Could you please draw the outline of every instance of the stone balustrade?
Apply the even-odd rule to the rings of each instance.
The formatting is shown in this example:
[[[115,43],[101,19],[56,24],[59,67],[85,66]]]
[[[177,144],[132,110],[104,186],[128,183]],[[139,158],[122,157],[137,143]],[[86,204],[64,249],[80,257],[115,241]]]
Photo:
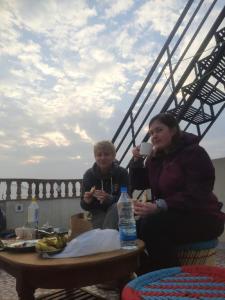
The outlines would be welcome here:
[[[32,179],[4,178],[0,178],[0,200],[17,200],[30,199],[35,196],[39,200],[49,199],[72,198],[79,198],[81,194],[82,179]]]

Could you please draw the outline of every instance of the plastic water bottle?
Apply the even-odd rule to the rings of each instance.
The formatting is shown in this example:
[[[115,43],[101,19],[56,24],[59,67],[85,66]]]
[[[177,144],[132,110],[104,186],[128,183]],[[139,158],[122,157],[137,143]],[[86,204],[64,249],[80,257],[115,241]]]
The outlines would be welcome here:
[[[32,200],[28,207],[28,223],[30,226],[35,228],[38,229],[39,217],[39,207],[38,205],[35,197],[32,197]]]
[[[118,214],[119,220],[119,225],[118,223],[120,238],[121,248],[131,250],[129,249],[133,249],[137,248],[136,242],[137,238],[136,229],[136,223],[134,217],[133,206],[132,202],[127,193],[127,188],[125,187],[121,187],[121,194],[119,199],[117,203]]]

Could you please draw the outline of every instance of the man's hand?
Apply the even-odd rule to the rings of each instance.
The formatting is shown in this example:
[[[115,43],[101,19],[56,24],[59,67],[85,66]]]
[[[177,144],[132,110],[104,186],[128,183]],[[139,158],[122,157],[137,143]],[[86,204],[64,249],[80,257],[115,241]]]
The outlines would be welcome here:
[[[90,192],[85,192],[84,194],[84,198],[83,199],[85,203],[90,204],[93,200],[93,194]]]
[[[95,192],[96,188],[95,190],[95,186],[93,186],[89,192],[85,192],[84,195],[84,201],[88,204],[92,202],[93,200],[93,196]]]
[[[107,193],[103,190],[95,190],[94,195],[95,199],[96,197],[97,199],[101,204],[105,202],[109,197],[109,194]]]

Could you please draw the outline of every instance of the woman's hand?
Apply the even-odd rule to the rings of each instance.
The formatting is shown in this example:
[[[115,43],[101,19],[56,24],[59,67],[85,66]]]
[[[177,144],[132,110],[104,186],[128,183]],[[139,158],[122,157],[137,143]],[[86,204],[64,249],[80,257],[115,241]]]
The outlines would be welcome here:
[[[141,158],[143,157],[140,155],[140,146],[137,146],[133,148],[132,151],[133,156],[134,160],[135,161],[136,161]]]
[[[97,199],[101,204],[106,201],[109,197],[109,194],[107,193],[103,190],[95,190],[94,195],[95,199],[96,197]]]
[[[158,209],[157,205],[155,203],[147,202],[144,203],[139,201],[134,201],[134,212],[137,216],[144,217],[148,215],[150,215],[156,213]]]

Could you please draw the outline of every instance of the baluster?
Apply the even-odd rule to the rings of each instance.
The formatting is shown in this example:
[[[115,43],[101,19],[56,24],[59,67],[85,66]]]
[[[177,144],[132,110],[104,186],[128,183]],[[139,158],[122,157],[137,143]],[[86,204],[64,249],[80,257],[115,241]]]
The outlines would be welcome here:
[[[22,199],[24,195],[24,199],[28,199],[28,194],[29,184],[27,180],[21,180],[21,199]]]
[[[78,187],[78,182],[76,180],[75,186],[76,192],[76,196],[74,197],[78,197],[79,192]]]
[[[38,184],[39,188],[39,199],[43,199],[43,182],[41,181],[40,180]]]
[[[74,184],[72,180],[71,182],[71,197],[73,197],[74,193]]]
[[[70,184],[69,193],[69,197],[72,198],[73,196],[73,182],[71,179]],[[69,185],[68,184],[68,186],[69,186]]]

